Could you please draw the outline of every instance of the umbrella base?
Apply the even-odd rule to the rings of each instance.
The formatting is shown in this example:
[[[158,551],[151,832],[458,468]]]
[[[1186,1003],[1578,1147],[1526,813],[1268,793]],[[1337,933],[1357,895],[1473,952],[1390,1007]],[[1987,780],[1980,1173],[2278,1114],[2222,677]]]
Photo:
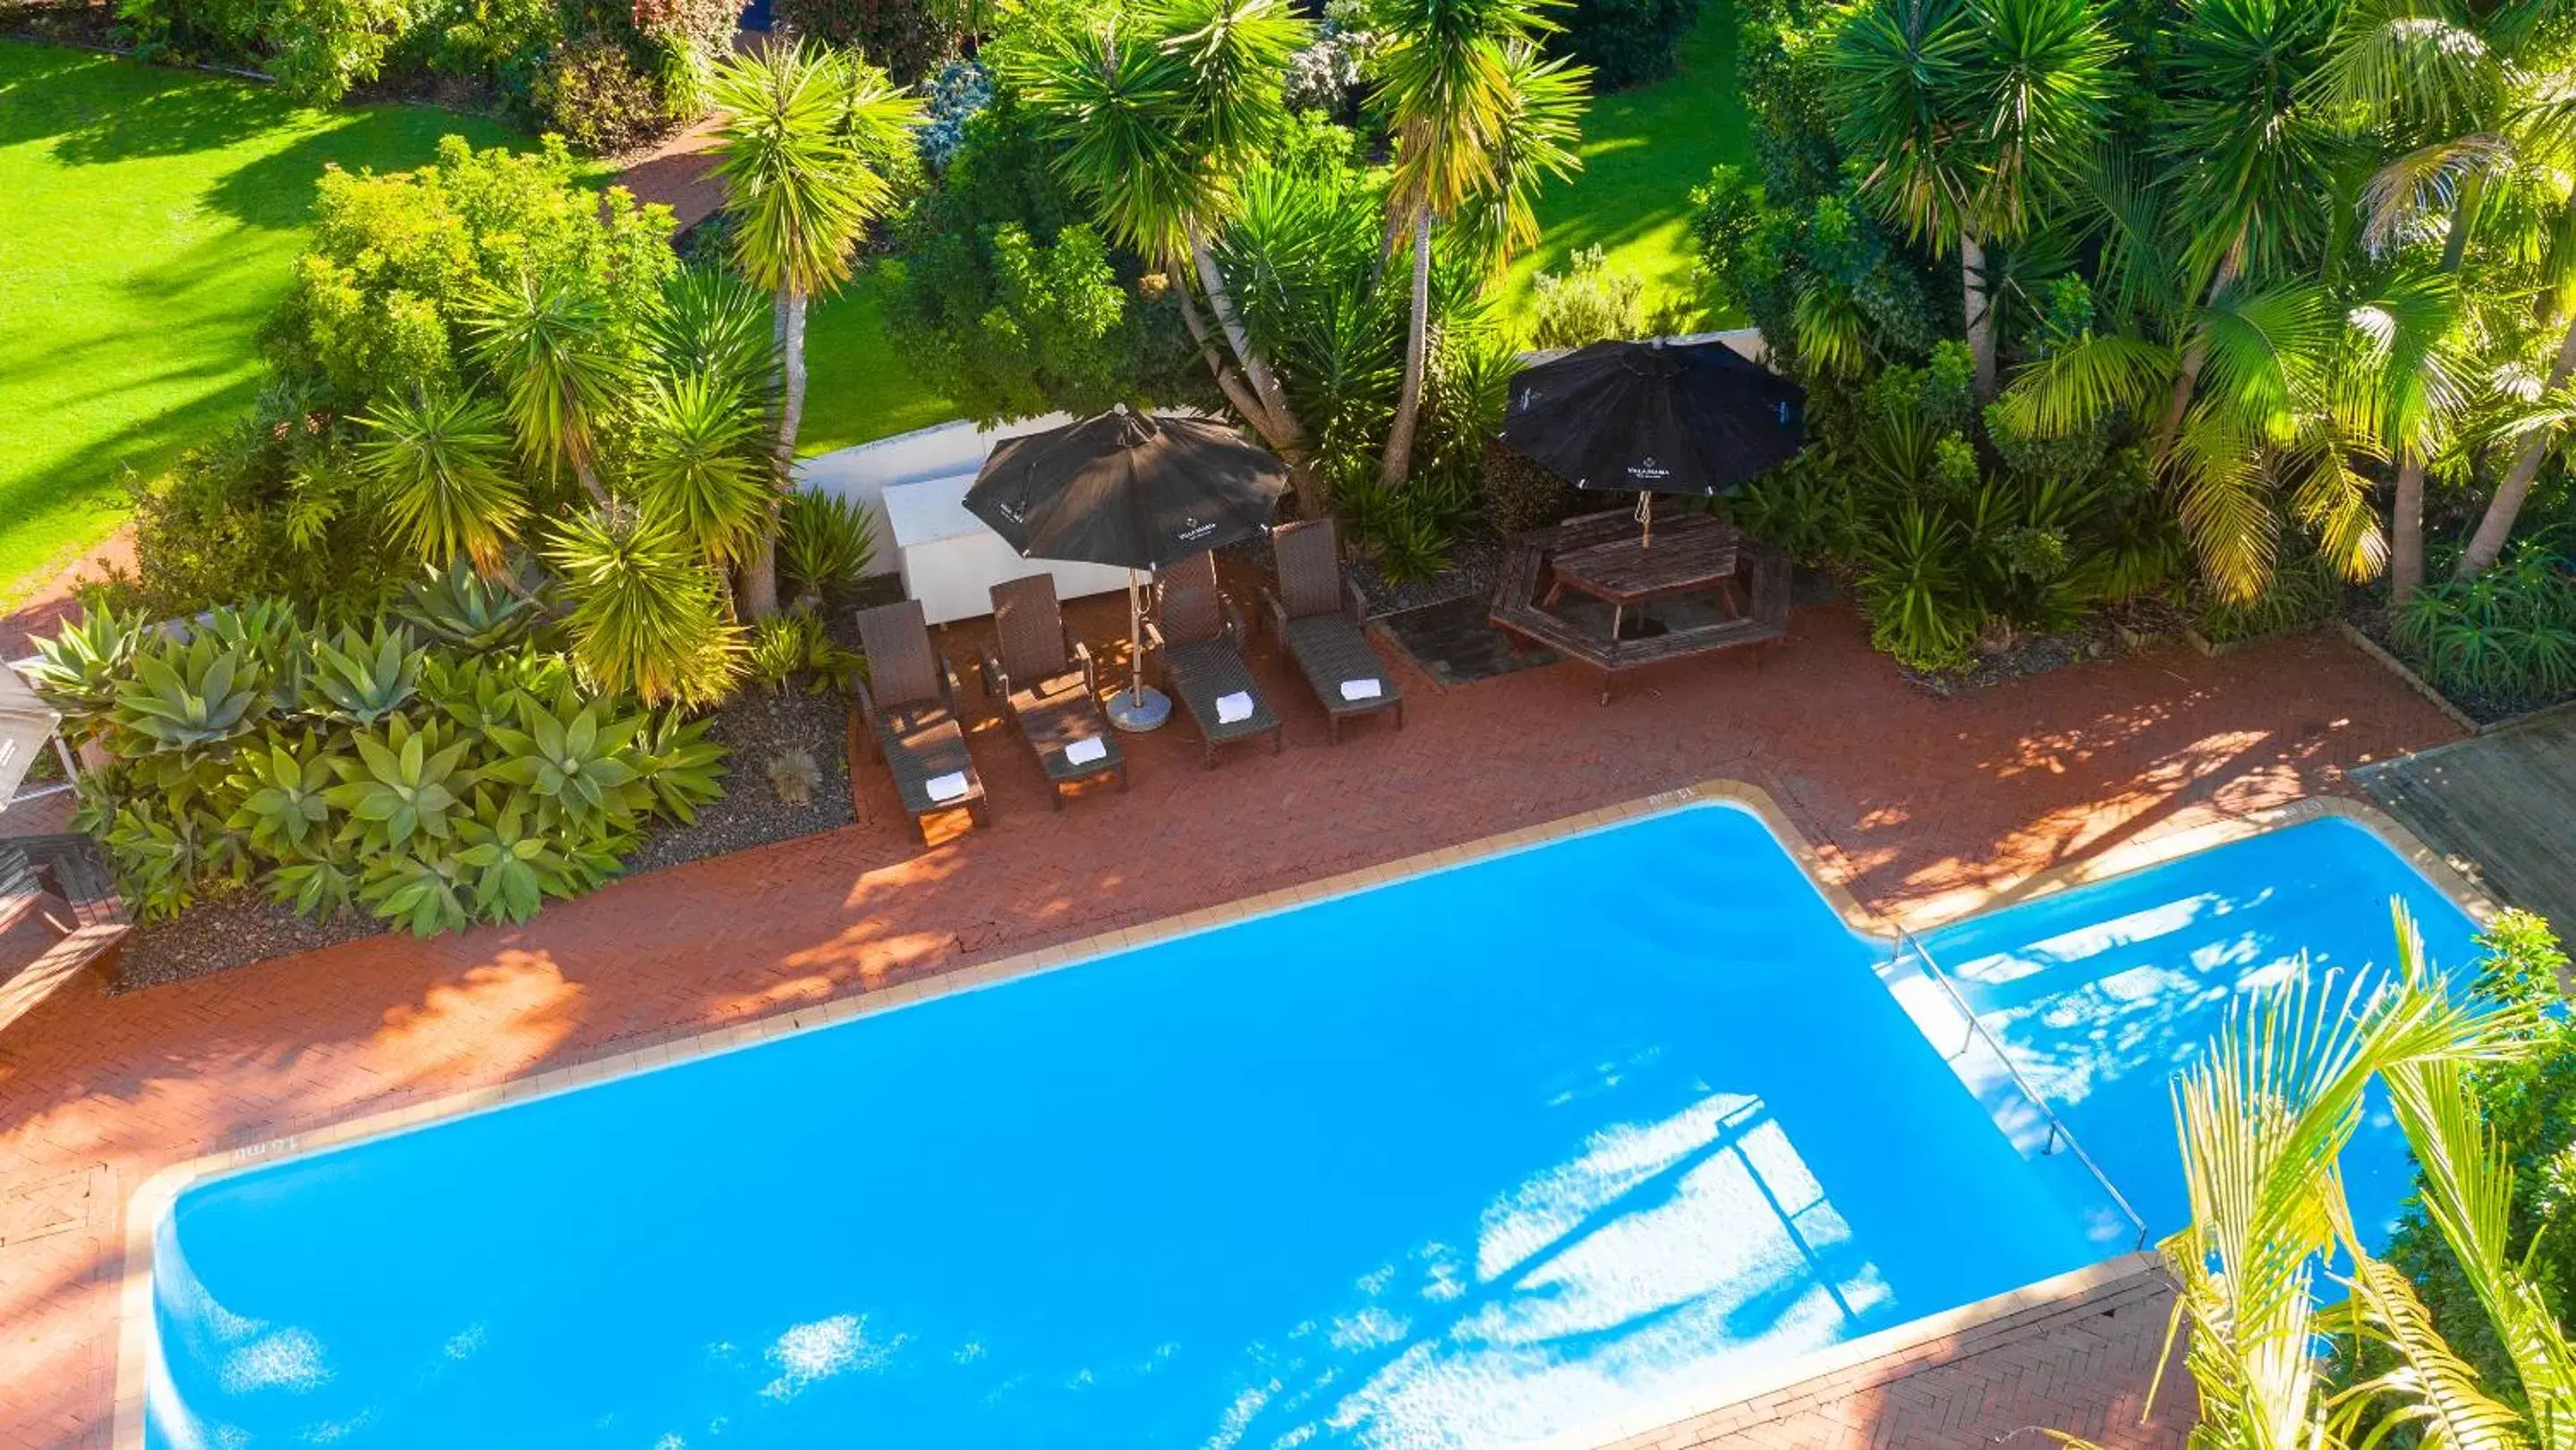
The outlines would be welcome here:
[[[1130,733],[1144,733],[1160,728],[1168,722],[1172,707],[1170,699],[1160,690],[1147,688],[1140,691],[1124,689],[1115,692],[1106,704],[1105,713],[1114,728]]]

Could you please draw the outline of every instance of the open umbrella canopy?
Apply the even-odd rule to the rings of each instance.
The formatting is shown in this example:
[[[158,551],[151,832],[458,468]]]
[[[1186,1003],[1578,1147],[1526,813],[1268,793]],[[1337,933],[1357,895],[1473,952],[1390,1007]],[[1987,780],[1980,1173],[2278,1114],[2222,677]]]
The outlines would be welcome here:
[[[964,500],[966,508],[1026,557],[1153,569],[1256,534],[1267,527],[1289,477],[1283,461],[1217,421],[1132,411],[1122,406],[1080,422],[1006,441],[994,449]]]
[[[1525,369],[1515,376],[1501,439],[1506,444],[1583,489],[1709,495],[1728,492],[1795,455],[1803,440],[1803,390],[1719,342],[1685,344],[1617,341],[1591,344],[1561,358]]]

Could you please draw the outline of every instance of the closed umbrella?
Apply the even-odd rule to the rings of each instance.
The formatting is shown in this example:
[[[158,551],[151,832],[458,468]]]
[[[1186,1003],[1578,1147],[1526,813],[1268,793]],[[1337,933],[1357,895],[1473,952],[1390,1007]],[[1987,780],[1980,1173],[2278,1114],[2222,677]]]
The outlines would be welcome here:
[[[1720,343],[1613,342],[1593,343],[1566,356],[1522,370],[1514,379],[1501,440],[1582,489],[1713,496],[1728,492],[1795,455],[1803,441],[1803,389]],[[1651,526],[1651,497],[1640,499],[1640,518]]]
[[[1168,714],[1168,700],[1142,686],[1142,615],[1139,574],[1265,531],[1289,479],[1285,463],[1222,423],[1121,407],[1086,420],[1006,441],[994,449],[964,500],[966,508],[1026,558],[1096,563],[1127,568],[1134,652],[1131,691],[1110,706],[1111,720],[1126,729],[1151,729]]]

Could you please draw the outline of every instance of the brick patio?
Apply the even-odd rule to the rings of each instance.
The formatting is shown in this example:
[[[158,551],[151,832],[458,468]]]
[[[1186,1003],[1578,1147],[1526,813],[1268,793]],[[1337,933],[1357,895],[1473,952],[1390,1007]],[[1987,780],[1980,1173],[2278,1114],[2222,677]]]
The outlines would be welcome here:
[[[1406,668],[1411,724],[1401,735],[1365,724],[1328,750],[1322,714],[1264,651],[1255,667],[1290,723],[1285,755],[1238,754],[1210,772],[1177,730],[1132,743],[1134,789],[1049,810],[1038,768],[1000,725],[975,735],[996,824],[918,847],[880,774],[862,779],[864,821],[848,830],[639,877],[514,928],[421,942],[384,937],[120,997],[83,983],[0,1037],[0,1446],[105,1446],[126,1196],[157,1168],[195,1156],[792,1008],[1585,811],[1715,776],[1735,776],[1770,790],[1871,908],[1915,926],[1959,914],[2051,868],[2144,838],[2335,789],[2347,767],[2455,737],[2456,729],[2357,652],[2324,635],[2272,643],[2212,661],[2178,648],[2105,661],[1945,702],[1904,685],[1843,608],[1800,611],[1788,647],[1768,660],[1706,659],[1643,678],[1615,707],[1594,706],[1588,677],[1557,667],[1445,691]],[[2022,1424],[2059,1424],[2125,1444],[2166,1442],[2132,1415],[2162,1315],[2134,1305],[2087,1331],[2102,1342],[1994,1394],[1995,1348],[1962,1340],[1889,1382],[1843,1385],[1795,1416],[1737,1428],[1762,1444],[1968,1444]],[[1106,643],[1124,626],[1115,600],[1075,611],[1085,636]]]

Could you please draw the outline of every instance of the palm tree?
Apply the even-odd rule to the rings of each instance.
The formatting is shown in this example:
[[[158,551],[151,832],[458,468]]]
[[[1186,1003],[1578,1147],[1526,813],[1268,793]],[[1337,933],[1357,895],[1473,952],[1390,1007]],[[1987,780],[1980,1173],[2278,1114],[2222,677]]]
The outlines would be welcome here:
[[[469,318],[475,356],[501,384],[522,454],[553,476],[567,465],[594,502],[605,499],[596,471],[596,422],[613,404],[628,374],[628,359],[615,336],[611,310],[595,291],[572,278],[522,271],[512,285],[487,287],[477,299]]]
[[[2536,1288],[2509,1259],[2502,1239],[2514,1170],[2482,1123],[2468,1068],[2526,1052],[2537,1019],[2530,1005],[2457,1000],[2423,961],[2421,940],[2398,906],[2398,972],[2341,987],[2306,969],[2233,1009],[2211,1048],[2179,1078],[2174,1094],[2192,1222],[2160,1247],[2181,1288],[2175,1312],[2201,1409],[2194,1445],[2269,1450],[2365,1450],[2398,1424],[2410,1425],[2434,1446],[2565,1445],[2576,1429],[2576,1359]],[[2500,1401],[2442,1342],[2409,1282],[2362,1245],[2347,1209],[2338,1159],[2363,1119],[2365,1089],[2384,1082],[2423,1175],[2426,1214],[2454,1251],[2513,1357],[2529,1418]],[[2329,1397],[2316,1347],[2322,1334],[2346,1332],[2384,1348],[2396,1367],[2368,1383]],[[2318,1278],[2341,1255],[2346,1302],[2329,1310],[2318,1306]]]
[[[544,548],[569,607],[566,620],[574,666],[591,689],[632,693],[645,702],[701,706],[720,701],[732,686],[742,631],[728,621],[720,578],[674,526],[619,500],[566,518]]]
[[[1380,56],[1376,98],[1394,139],[1394,169],[1389,199],[1390,216],[1412,239],[1412,286],[1405,359],[1396,413],[1381,457],[1380,481],[1391,486],[1408,475],[1428,353],[1433,227],[1482,195],[1524,199],[1535,177],[1510,175],[1515,127],[1554,137],[1540,152],[1517,148],[1527,162],[1570,170],[1573,156],[1563,144],[1580,112],[1573,87],[1590,74],[1585,69],[1536,67],[1513,59],[1554,27],[1535,0],[1387,0],[1378,13],[1389,42]],[[1537,94],[1520,94],[1514,86],[1536,76],[1545,88]]]
[[[2424,580],[2424,489],[2428,467],[2471,402],[2470,368],[2473,362],[2461,336],[2464,308],[2457,277],[2446,268],[2400,274],[2350,314],[2368,340],[2367,403],[2389,457],[2397,463],[2388,572],[2393,604],[2403,606]]]
[[[810,298],[831,293],[848,279],[863,231],[891,205],[892,189],[867,159],[898,145],[919,108],[872,65],[798,42],[733,57],[717,74],[711,91],[723,118],[716,129],[714,174],[725,186],[734,262],[745,277],[775,297],[775,329],[782,374],[779,419],[773,445],[774,491],[770,515],[743,561],[741,587],[747,609],[757,618],[777,610],[774,548],[776,500],[790,485],[806,386],[805,321]]]
[[[768,520],[773,496],[762,453],[758,414],[743,393],[705,374],[695,373],[675,378],[654,378],[635,408],[636,449],[630,476],[638,497],[650,515],[675,527],[693,547],[720,566],[729,566],[754,550]]]
[[[487,576],[501,572],[505,553],[529,509],[524,489],[502,467],[509,447],[499,410],[468,392],[384,401],[356,420],[372,435],[359,448],[359,461],[382,490],[383,507],[397,537],[414,555],[442,565],[463,553]]]
[[[1847,152],[1876,159],[1861,187],[1887,218],[1938,252],[1958,250],[1963,307],[1977,399],[1991,402],[1998,384],[1994,299],[1985,248],[2031,236],[2045,204],[2064,198],[2091,154],[2113,84],[2112,65],[2120,52],[2089,0],[1881,0],[1847,19],[1834,37],[1832,92],[1841,119],[1838,131]]]
[[[1289,59],[1308,39],[1308,27],[1277,0],[1153,0],[1124,13],[1101,11],[1094,25],[1028,26],[999,56],[1004,76],[1030,103],[1062,148],[1056,166],[1074,190],[1092,201],[1109,236],[1169,274],[1184,322],[1220,390],[1241,417],[1304,478],[1307,438],[1270,358],[1248,330],[1217,255],[1217,244],[1236,208],[1240,181],[1287,124],[1284,89]],[[1198,304],[1202,293],[1217,325],[1212,331]],[[1300,486],[1301,501],[1316,503],[1319,490]]]

